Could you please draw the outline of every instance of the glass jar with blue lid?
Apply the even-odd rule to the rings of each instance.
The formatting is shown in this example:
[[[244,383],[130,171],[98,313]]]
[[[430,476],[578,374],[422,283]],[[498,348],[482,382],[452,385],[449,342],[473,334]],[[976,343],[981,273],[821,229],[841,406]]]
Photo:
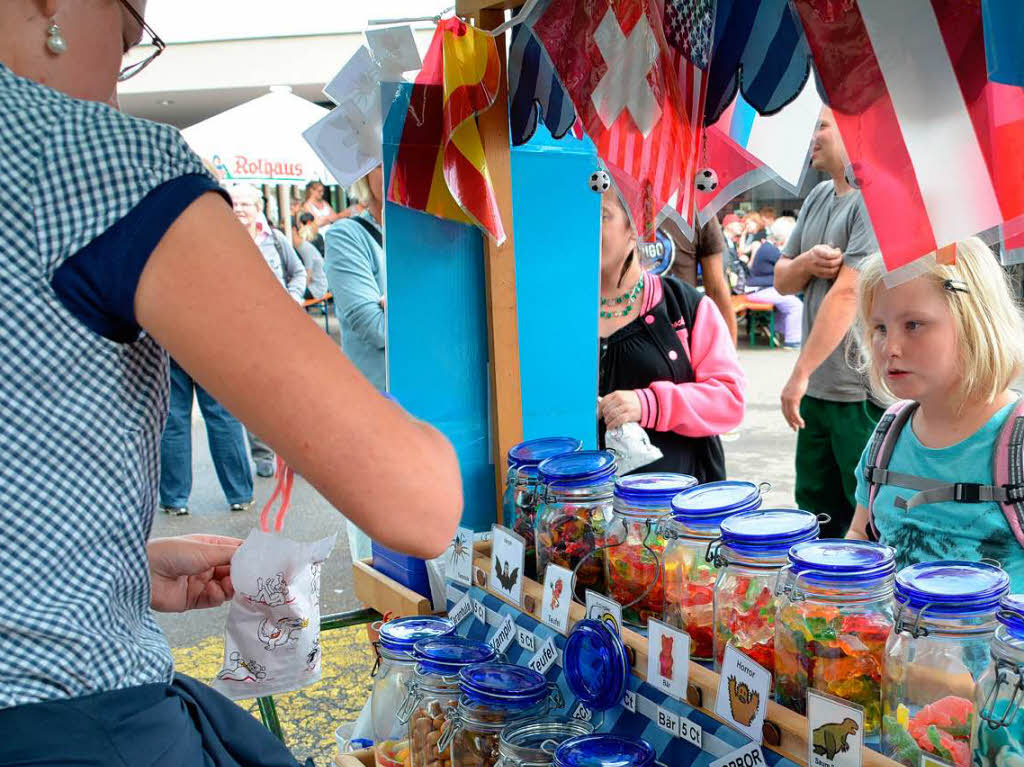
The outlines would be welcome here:
[[[582,450],[583,441],[570,437],[548,437],[524,441],[510,449],[507,456],[506,486],[503,497],[503,524],[524,538],[525,544],[525,576],[536,580],[537,572],[535,536],[536,514],[540,501],[540,490],[538,478],[538,465],[545,459]]]
[[[801,714],[805,714],[807,690],[812,689],[851,701],[864,707],[865,739],[871,745],[877,745],[880,734],[882,668],[886,642],[893,624],[893,585],[896,568],[894,548],[866,541],[824,539],[793,545],[788,554],[789,562],[779,574],[775,642],[775,694],[777,702]]]
[[[537,466],[543,495],[536,526],[538,579],[543,581],[548,563],[552,563],[576,571],[575,596],[582,601],[588,588],[606,594],[604,559],[602,548],[608,525],[611,520],[616,466],[614,455],[607,451],[581,451],[544,460]]]
[[[640,738],[633,738],[611,734],[594,734],[574,738],[562,743],[555,752],[553,762],[554,767],[653,767],[656,754],[651,744]]]
[[[524,721],[510,725],[503,730],[500,737],[498,767],[549,767],[552,763],[554,752],[562,743],[571,738],[588,735],[593,732],[593,725],[588,722],[564,717],[551,717]]]
[[[465,666],[493,661],[498,653],[488,643],[453,635],[418,641],[414,646],[413,657],[417,662],[414,677],[409,681],[407,698],[398,714],[399,723],[408,723],[409,732],[410,762],[413,767],[424,767],[436,761],[433,757],[444,726],[446,713],[457,705],[460,693],[459,673]]]
[[[818,517],[810,512],[794,509],[761,509],[732,515],[720,524],[720,539],[708,549],[708,558],[718,570],[714,595],[714,627],[715,670],[720,672],[725,648],[731,645],[774,674],[775,594],[779,571],[788,563],[788,552],[793,545],[817,539],[820,529]]]
[[[638,473],[617,479],[615,483],[612,518],[605,540],[606,575],[609,595],[623,607],[623,620],[630,625],[645,627],[650,617],[661,619],[664,611],[664,570],[662,561],[665,547],[663,520],[671,511],[671,500],[680,492],[698,484],[693,476],[670,473]]]
[[[970,743],[974,706],[975,685],[989,666],[990,646],[998,626],[997,616],[1002,599],[1009,591],[1010,577],[997,565],[966,561],[940,561],[911,565],[898,572],[895,583],[896,616],[893,631],[888,640],[883,671],[883,752],[909,767],[919,766],[924,752],[958,767],[970,766]]]
[[[731,515],[760,508],[765,487],[742,481],[722,481],[697,485],[678,494],[671,500],[671,516],[663,523],[665,542],[664,556],[665,598],[664,621],[687,632],[691,638],[691,659],[702,661],[713,661],[713,600],[717,570],[713,562],[707,560],[708,547],[720,536],[720,524]]]
[[[387,621],[379,626],[379,640],[375,643],[378,659],[373,672],[374,681],[370,705],[375,744],[375,756],[379,767],[409,767],[406,763],[409,757],[408,723],[399,721],[398,714],[407,696],[408,686],[414,675],[417,661],[414,656],[414,647],[417,641],[455,634],[455,626],[449,619],[437,616],[410,616]]]
[[[976,714],[973,727],[973,767],[1004,767],[1024,765],[1024,594],[1004,596],[996,617],[999,624],[991,643],[989,666],[977,683],[974,696]]]
[[[465,667],[460,671],[459,680],[460,695],[458,706],[447,711],[444,731],[438,743],[436,752],[430,754],[435,761],[450,761],[451,767],[495,767],[499,756],[500,735],[508,725],[527,719],[544,717],[550,709],[554,689],[541,674],[526,667],[502,663],[483,663]]]

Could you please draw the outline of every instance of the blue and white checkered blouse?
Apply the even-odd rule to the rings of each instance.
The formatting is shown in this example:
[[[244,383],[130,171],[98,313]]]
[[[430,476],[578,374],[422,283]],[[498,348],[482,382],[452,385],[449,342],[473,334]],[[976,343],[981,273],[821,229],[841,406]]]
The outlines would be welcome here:
[[[17,76],[0,63],[0,275],[0,708],[171,680],[172,660],[167,642],[151,615],[146,545],[157,501],[158,447],[167,407],[167,354],[145,334],[132,343],[116,343],[87,328],[57,297],[50,283],[57,268],[125,216],[154,188],[186,174],[204,174],[202,165],[173,128],[127,117],[104,105],[75,100]]]

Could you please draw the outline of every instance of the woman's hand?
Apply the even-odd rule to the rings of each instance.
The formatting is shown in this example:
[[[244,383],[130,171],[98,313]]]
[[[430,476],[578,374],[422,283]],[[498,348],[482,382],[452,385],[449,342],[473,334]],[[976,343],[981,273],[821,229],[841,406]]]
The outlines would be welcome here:
[[[619,390],[602,397],[599,404],[601,417],[604,419],[608,430],[617,428],[626,423],[633,422],[639,423],[642,414],[639,396],[635,391],[627,390]]]
[[[215,607],[231,599],[234,593],[230,577],[230,559],[243,540],[224,536],[192,534],[183,536],[151,539],[147,545],[151,582],[151,608],[163,612],[182,612],[190,609]]]

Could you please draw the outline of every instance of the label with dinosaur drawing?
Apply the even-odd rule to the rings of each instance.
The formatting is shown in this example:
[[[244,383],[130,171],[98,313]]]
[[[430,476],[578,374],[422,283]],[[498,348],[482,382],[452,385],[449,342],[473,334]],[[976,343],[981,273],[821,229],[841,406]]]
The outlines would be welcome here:
[[[729,724],[757,743],[762,743],[762,728],[771,691],[772,677],[770,672],[730,644],[725,648],[719,685],[715,705],[715,713]]]
[[[844,700],[809,689],[807,696],[808,746],[808,767],[861,767],[863,755],[863,734],[864,712],[862,707]]]
[[[520,536],[507,528],[494,524],[492,528],[492,546],[489,583],[489,590],[496,595],[518,608],[522,606],[522,595],[525,554],[525,540]]]

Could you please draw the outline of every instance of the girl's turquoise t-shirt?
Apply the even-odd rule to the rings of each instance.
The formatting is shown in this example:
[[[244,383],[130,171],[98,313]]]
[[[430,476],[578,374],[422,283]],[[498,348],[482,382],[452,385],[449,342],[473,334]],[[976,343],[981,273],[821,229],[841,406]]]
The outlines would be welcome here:
[[[922,505],[910,511],[896,507],[897,496],[907,500],[916,492],[892,485],[879,487],[874,507],[874,520],[882,542],[896,549],[897,564],[901,568],[914,563],[951,559],[976,561],[989,558],[998,561],[1011,577],[1011,592],[1024,592],[1024,551],[1015,538],[999,505],[991,502],[967,503],[945,502]],[[941,449],[927,448],[920,443],[909,422],[898,437],[889,465],[891,471],[952,482],[992,484],[992,453],[1001,428],[1016,403],[1011,403],[1000,410],[974,434],[957,444]],[[863,477],[869,445],[863,452],[857,467],[856,503],[867,508],[870,487]]]

